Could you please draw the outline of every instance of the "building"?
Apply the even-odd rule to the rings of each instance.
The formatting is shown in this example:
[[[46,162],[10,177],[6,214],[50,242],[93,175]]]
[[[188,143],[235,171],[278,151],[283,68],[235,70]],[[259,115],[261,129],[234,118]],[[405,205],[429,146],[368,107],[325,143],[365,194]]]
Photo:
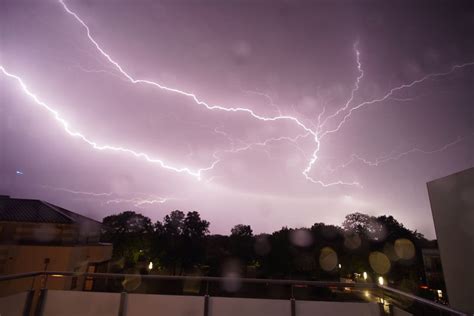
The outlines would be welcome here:
[[[441,259],[443,272],[450,304],[453,307],[466,313],[474,314],[474,302],[473,298],[474,288],[474,194],[474,167],[427,183],[428,192],[431,206]]]
[[[6,196],[0,196],[0,275],[7,275],[37,271],[62,271],[77,272],[79,275],[66,278],[49,278],[47,286],[56,289],[76,289],[85,290],[92,289],[93,285],[92,281],[80,277],[80,272],[106,272],[108,263],[112,255],[112,245],[99,242],[101,226],[100,222],[94,220],[41,200],[17,199]],[[17,292],[19,288],[24,289],[32,286],[32,280],[22,280],[17,282],[3,282],[0,286],[0,294],[5,294],[11,292]]]
[[[443,274],[439,249],[435,248],[423,248],[422,251],[422,257],[423,261],[424,273],[426,284],[422,287],[432,293],[429,298],[438,302],[444,303],[447,301],[445,284]]]

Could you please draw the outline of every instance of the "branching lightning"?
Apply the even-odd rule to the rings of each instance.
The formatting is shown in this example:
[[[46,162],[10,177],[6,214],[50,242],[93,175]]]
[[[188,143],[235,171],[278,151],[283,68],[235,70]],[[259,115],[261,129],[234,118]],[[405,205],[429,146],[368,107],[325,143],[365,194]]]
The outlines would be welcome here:
[[[357,161],[361,162],[366,165],[374,167],[379,166],[388,162],[398,160],[408,155],[413,153],[428,154],[433,154],[442,152],[454,146],[464,140],[467,137],[458,137],[454,140],[438,148],[431,150],[426,150],[416,147],[406,151],[398,153],[393,152],[388,155],[381,156],[372,161],[362,157],[356,154],[352,154],[350,159],[346,162],[333,168],[329,168],[330,171],[333,172],[347,167]]]
[[[167,201],[174,200],[178,200],[178,198],[170,197],[164,197],[142,193],[131,193],[126,195],[131,195],[136,197],[131,198],[127,198],[115,197],[113,196],[119,196],[121,195],[111,192],[95,192],[74,190],[67,188],[59,187],[55,187],[47,185],[43,185],[40,187],[50,190],[64,192],[71,194],[84,196],[88,196],[94,198],[101,198],[106,197],[110,198],[103,203],[108,204],[132,204],[137,207],[145,205],[160,204],[166,203]]]
[[[456,70],[471,66],[474,66],[474,62],[466,62],[468,63],[453,65],[448,71],[437,73],[432,73],[428,74],[421,78],[413,81],[409,83],[403,84],[392,89],[387,92],[384,96],[368,101],[364,101],[353,107],[347,112],[343,118],[339,123],[334,129],[327,130],[320,135],[320,139],[321,139],[328,135],[339,131],[341,128],[351,116],[354,111],[358,110],[363,107],[377,103],[382,102],[392,97],[394,93],[404,89],[412,87],[433,78],[445,76],[451,74]]]
[[[55,110],[50,106],[38,98],[36,94],[32,93],[20,77],[9,72],[2,66],[0,64],[0,69],[3,74],[8,77],[15,80],[20,86],[24,93],[30,97],[36,104],[48,111],[70,136],[78,138],[89,145],[93,148],[101,151],[105,150],[126,153],[145,160],[149,162],[159,164],[162,168],[179,173],[186,173],[199,179],[201,178],[201,172],[212,169],[217,162],[214,162],[208,167],[196,170],[192,170],[186,167],[177,167],[167,163],[161,159],[152,157],[146,153],[119,146],[105,145],[98,144],[77,131],[72,130],[69,123]]]
[[[360,52],[358,49],[358,43],[357,41],[354,45],[354,50],[356,54],[356,57],[357,69],[359,73],[353,88],[351,91],[350,97],[344,105],[340,108],[333,114],[326,117],[322,123],[319,123],[321,118],[321,115],[324,114],[324,110],[318,117],[318,132],[320,132],[323,128],[326,123],[333,118],[338,116],[338,115],[346,110],[353,101],[355,96],[358,91],[360,86],[360,82],[363,78],[364,77],[364,73],[360,59]]]
[[[88,38],[95,47],[117,70],[133,84],[147,84],[168,92],[175,93],[189,98],[194,101],[195,104],[203,106],[209,110],[218,110],[228,112],[243,112],[249,114],[254,118],[263,121],[274,121],[287,120],[295,123],[306,132],[313,135],[317,144],[317,148],[314,153],[312,158],[307,168],[303,171],[303,175],[310,181],[326,186],[326,184],[320,180],[316,181],[311,178],[308,174],[313,165],[317,159],[317,153],[319,150],[319,145],[318,132],[308,127],[296,117],[288,115],[282,115],[266,117],[255,113],[252,109],[241,107],[226,107],[218,105],[211,105],[200,99],[193,93],[188,92],[175,88],[169,87],[153,81],[142,79],[137,79],[125,71],[122,66],[109,55],[98,43],[91,34],[90,28],[88,26],[80,17],[67,6],[63,0],[59,0],[66,12],[75,18],[85,29]],[[220,160],[217,158],[209,168],[200,169],[200,172],[212,169]],[[354,183],[345,183],[341,181],[334,182],[328,185],[339,184],[343,184],[354,185]],[[197,175],[200,179],[200,173]]]
[[[120,198],[108,200],[104,203],[109,204],[119,204],[128,203],[132,204],[136,207],[139,207],[145,205],[162,204],[168,201],[173,199],[174,198],[169,198],[158,197],[154,198],[146,198],[142,199],[140,198],[124,199]]]
[[[81,191],[69,189],[67,188],[55,187],[44,185],[41,186],[41,187],[52,190],[57,191],[80,195],[84,195],[96,197],[111,196],[114,194],[111,192],[95,192]]]
[[[63,0],[59,0],[66,12],[74,17],[85,29],[89,39],[100,53],[124,76],[133,84],[143,84],[150,85],[165,91],[178,94],[189,98],[199,105],[203,106],[209,110],[217,110],[229,112],[244,112],[259,120],[266,121],[270,121],[289,120],[294,122],[306,131],[315,134],[315,132],[308,127],[295,117],[287,115],[283,115],[268,117],[256,114],[254,111],[248,108],[240,107],[226,107],[218,105],[211,105],[204,101],[198,98],[195,94],[163,85],[154,81],[142,79],[137,79],[133,77],[123,69],[123,67],[108,54],[98,43],[93,37],[87,24],[75,13],[67,6]]]
[[[211,170],[220,162],[222,153],[238,153],[257,146],[267,146],[270,142],[287,141],[291,143],[306,157],[304,150],[298,146],[298,140],[311,136],[315,144],[311,156],[302,172],[303,176],[309,181],[325,187],[337,185],[348,185],[362,187],[357,181],[347,182],[339,180],[327,183],[319,179],[314,179],[310,174],[318,159],[322,141],[326,136],[338,132],[350,118],[354,112],[366,106],[382,102],[391,99],[402,101],[411,101],[411,99],[397,98],[396,93],[402,90],[407,89],[431,79],[448,75],[459,69],[474,65],[474,61],[453,66],[446,72],[428,74],[421,78],[391,89],[381,97],[370,100],[363,101],[353,106],[353,104],[364,76],[358,42],[353,45],[356,57],[356,66],[358,74],[348,100],[333,113],[325,117],[326,107],[318,114],[316,127],[314,122],[309,121],[313,127],[308,127],[307,123],[295,116],[283,113],[268,94],[251,91],[246,91],[266,98],[277,111],[279,115],[271,116],[266,116],[256,113],[253,109],[245,107],[228,107],[220,105],[212,105],[199,98],[196,94],[165,85],[151,80],[134,78],[130,73],[126,72],[122,66],[105,51],[92,35],[89,26],[74,12],[65,4],[64,0],[58,0],[67,14],[73,17],[86,31],[87,37],[96,49],[118,72],[112,75],[117,75],[133,84],[142,84],[149,85],[164,91],[186,97],[196,104],[212,111],[220,111],[232,113],[241,112],[246,114],[257,120],[265,122],[288,121],[294,123],[302,132],[295,137],[285,136],[275,137],[253,143],[247,143],[232,138],[223,131],[216,128],[215,133],[227,137],[231,145],[229,149],[216,150],[213,155],[214,160],[206,167],[195,170],[187,167],[178,167],[176,163],[170,163],[143,152],[134,150],[121,146],[99,144],[78,131],[74,131],[66,120],[53,107],[42,101],[31,91],[20,77],[9,72],[0,64],[0,69],[5,76],[16,81],[23,91],[27,95],[38,105],[49,112],[70,136],[80,139],[96,150],[120,152],[125,153],[158,165],[167,170],[190,175],[200,180],[204,172]],[[458,138],[457,140],[433,151],[427,151],[417,148],[404,152],[380,157],[373,161],[366,160],[355,154],[351,156],[351,160],[337,167],[330,170],[334,171],[346,167],[356,161],[360,161],[371,166],[376,166],[390,161],[397,160],[409,154],[416,152],[430,154],[443,151],[463,140]],[[158,198],[154,199],[145,199],[140,202],[136,199],[119,199],[109,200],[110,203],[120,203],[116,201],[127,201],[136,205],[162,203],[168,200],[167,198]],[[91,192],[86,192],[69,190],[65,192],[80,194],[86,194]],[[80,70],[88,72],[110,72],[84,69]],[[331,128],[326,127],[329,123],[333,123]],[[211,177],[208,182],[212,181],[215,177]],[[239,141],[239,146],[235,145]]]

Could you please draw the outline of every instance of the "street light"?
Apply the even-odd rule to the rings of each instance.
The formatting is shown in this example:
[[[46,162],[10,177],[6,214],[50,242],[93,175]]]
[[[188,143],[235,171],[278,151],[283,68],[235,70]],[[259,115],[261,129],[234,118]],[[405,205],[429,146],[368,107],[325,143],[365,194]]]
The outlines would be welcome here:
[[[380,285],[384,285],[384,278],[381,276],[379,276],[378,279],[378,284]]]
[[[366,280],[367,280],[368,277],[367,272],[363,272],[363,279]]]
[[[151,271],[153,268],[153,264],[150,260],[148,267],[148,271],[149,269]]]

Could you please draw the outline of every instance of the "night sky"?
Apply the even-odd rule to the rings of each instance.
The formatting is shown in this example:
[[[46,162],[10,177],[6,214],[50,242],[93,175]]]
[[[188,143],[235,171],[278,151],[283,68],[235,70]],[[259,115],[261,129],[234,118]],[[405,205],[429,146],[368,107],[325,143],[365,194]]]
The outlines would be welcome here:
[[[390,5],[386,2],[318,1],[98,1],[58,0],[36,1],[0,0],[0,194],[45,200],[97,219],[125,210],[136,210],[156,220],[173,210],[197,211],[211,223],[211,233],[228,233],[236,223],[250,224],[255,232],[270,232],[285,227],[309,227],[316,222],[341,224],[346,214],[357,211],[374,215],[391,214],[411,229],[416,229],[432,239],[435,235],[426,187],[428,181],[474,166],[474,6],[466,2],[420,1],[415,7],[406,1]]]

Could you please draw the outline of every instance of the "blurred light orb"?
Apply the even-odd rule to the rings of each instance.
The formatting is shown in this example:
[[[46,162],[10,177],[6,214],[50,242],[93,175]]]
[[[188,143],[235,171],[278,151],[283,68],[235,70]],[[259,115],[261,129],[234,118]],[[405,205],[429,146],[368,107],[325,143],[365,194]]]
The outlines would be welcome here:
[[[325,248],[322,248],[320,253],[319,260],[320,265],[323,270],[329,272],[334,270],[338,265],[338,258],[337,254],[332,248],[328,247],[323,247]]]
[[[249,42],[248,41],[240,40],[241,41],[236,41],[233,43],[231,48],[233,53],[235,57],[241,60],[245,59],[251,56],[252,52],[252,48]]]
[[[401,259],[406,260],[410,260],[414,258],[415,254],[415,246],[410,240],[403,238],[396,240],[394,244],[394,249],[397,256]]]
[[[141,285],[142,279],[139,273],[134,275],[129,275],[125,276],[124,280],[122,281],[122,285],[124,289],[128,292],[134,291],[135,290]]]
[[[228,292],[237,292],[241,287],[241,281],[240,274],[239,274],[235,272],[232,272],[225,275],[221,285],[224,290]]]
[[[222,269],[222,274],[223,278],[221,282],[221,288],[228,292],[236,292],[240,289],[241,285],[241,276],[243,272],[243,266],[241,262],[237,259],[229,259],[224,262]]]
[[[381,252],[376,251],[369,254],[369,263],[371,267],[377,274],[384,275],[390,270],[391,266],[390,260],[388,258],[385,254]]]
[[[305,229],[295,229],[297,230],[293,230],[290,234],[290,241],[295,245],[301,247],[306,247],[310,246],[313,242],[313,238],[309,230]]]

